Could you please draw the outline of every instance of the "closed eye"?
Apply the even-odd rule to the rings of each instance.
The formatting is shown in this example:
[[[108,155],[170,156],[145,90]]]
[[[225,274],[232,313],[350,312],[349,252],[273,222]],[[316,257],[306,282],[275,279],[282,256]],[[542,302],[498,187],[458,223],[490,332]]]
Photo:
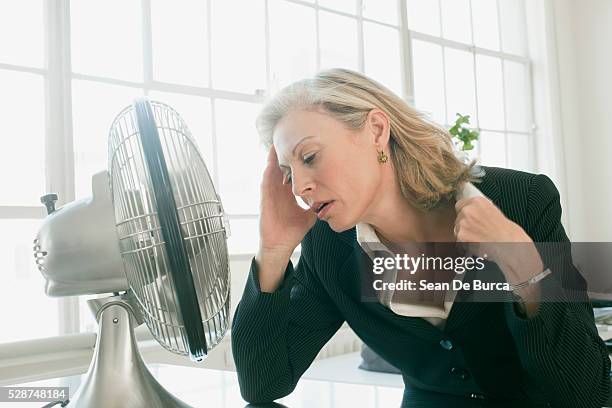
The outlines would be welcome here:
[[[313,161],[316,155],[316,153],[313,153],[312,155],[306,156],[302,159],[303,163],[308,165],[312,164]],[[283,184],[289,184],[291,181],[292,179],[290,171],[285,178],[285,179],[283,182]]]
[[[312,163],[316,155],[316,153],[314,153],[310,155],[303,158],[303,163],[308,164]]]

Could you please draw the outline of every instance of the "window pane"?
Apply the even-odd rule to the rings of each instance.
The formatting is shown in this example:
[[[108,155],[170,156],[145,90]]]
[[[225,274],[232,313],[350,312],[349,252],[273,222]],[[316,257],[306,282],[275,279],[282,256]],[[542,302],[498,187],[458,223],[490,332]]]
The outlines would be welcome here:
[[[526,25],[525,4],[524,0],[499,0],[502,43],[502,47],[503,51],[513,54],[523,55],[527,55]]]
[[[269,2],[270,16],[271,67],[272,71],[272,82],[273,88],[279,88],[296,80],[311,76],[316,72],[316,29],[314,9],[280,0],[273,0]]]
[[[525,134],[508,134],[508,149],[509,167],[513,169],[528,171],[533,171],[530,167],[530,154],[531,150],[529,142],[529,135]]]
[[[0,111],[5,119],[2,124],[3,142],[3,149],[0,149],[0,185],[4,191],[0,199],[0,205],[40,205],[39,199],[45,192],[45,130],[44,85],[43,78],[38,75],[0,70]]]
[[[162,0],[151,0],[153,59],[153,74],[155,79],[160,81],[184,84],[195,86],[207,86],[209,82],[208,61],[208,45],[206,23],[207,19],[206,10],[206,2],[195,0],[185,0],[178,2],[170,2]]]
[[[256,89],[266,89],[265,30],[264,18],[265,14],[265,5],[262,0],[238,1],[217,0],[212,2],[212,77],[213,87],[223,89],[254,94]],[[241,27],[238,32],[235,27]]]
[[[400,51],[398,30],[393,28],[374,23],[363,22],[364,38],[365,74],[371,77],[384,85],[401,97],[402,97]]]
[[[255,214],[259,212],[261,178],[266,161],[267,155],[259,140],[255,125],[255,119],[261,108],[259,104],[225,100],[216,100],[215,104],[216,124],[216,135],[218,150],[219,182],[219,188],[225,211],[231,214]],[[237,235],[232,231],[232,236]]]
[[[227,241],[228,247],[228,252],[233,255],[236,254],[252,254],[256,253],[259,245],[259,219],[240,219],[232,218],[230,221],[231,235]]]
[[[482,131],[480,135],[481,163],[486,166],[506,167],[506,156],[505,137],[503,133],[497,132],[486,132]]]
[[[322,69],[336,67],[340,67],[358,70],[357,28],[357,24],[355,19],[328,12],[321,11],[319,15],[320,45],[320,61]]]
[[[325,7],[347,13],[354,14],[356,13],[356,0],[319,0],[319,6]]]
[[[469,0],[441,0],[442,10],[443,36],[448,39],[465,43],[472,43],[471,30],[470,7]]]
[[[485,0],[472,0],[472,15],[474,38],[474,42],[476,46],[490,49],[499,50],[499,35],[497,8],[497,1]]]
[[[99,83],[88,81],[74,80],[72,85],[73,93],[73,128],[75,171],[75,198],[81,198],[91,196],[91,176],[100,171],[107,169],[108,151],[107,153],[108,132],[113,121],[123,108],[131,104],[134,98],[142,95],[141,89]]]
[[[40,0],[19,0],[15,1],[4,1],[0,2],[0,38],[4,39],[0,43],[0,62],[18,65],[24,65],[38,67],[42,67],[44,62],[43,47],[43,29],[44,25],[43,16],[43,2]]]
[[[531,101],[529,89],[529,84],[528,67],[522,64],[506,60],[504,63],[505,87],[507,130],[522,131],[526,132],[530,130],[530,116]]]
[[[445,124],[444,87],[444,81],[442,54],[442,47],[438,45],[426,42],[415,40],[412,44],[412,52],[414,64],[414,72],[415,104],[418,109],[431,113],[433,119],[441,124]]]
[[[477,126],[477,121],[475,97],[474,69],[473,56],[471,53],[448,48],[445,49],[446,76],[447,98],[447,108],[448,106],[447,119],[448,123],[455,123],[457,113],[464,115],[470,115],[470,122],[471,126]]]
[[[397,0],[363,0],[363,17],[391,24],[396,25],[398,24],[398,9]]]
[[[168,104],[178,112],[185,122],[196,142],[205,162],[211,176],[214,181],[214,173],[212,133],[211,107],[209,98],[196,96],[154,91],[149,92],[150,98]]]
[[[0,319],[4,327],[0,332],[0,342],[10,342],[34,338],[49,337],[58,335],[59,326],[58,315],[58,299],[49,297],[45,293],[45,282],[34,261],[32,246],[41,220],[10,219],[0,219],[0,286]]]
[[[476,59],[477,69],[478,104],[479,114],[479,124],[481,128],[500,130],[504,130],[504,106],[502,80],[501,59],[482,55],[477,55]]]
[[[407,17],[409,29],[415,31],[433,35],[436,36],[440,36],[440,15],[439,4],[437,0],[407,0]]]
[[[72,0],[70,4],[72,46],[71,50],[73,71],[79,73],[137,81],[142,81],[142,43],[141,2],[137,0],[107,0],[103,2],[94,2],[83,0]]]

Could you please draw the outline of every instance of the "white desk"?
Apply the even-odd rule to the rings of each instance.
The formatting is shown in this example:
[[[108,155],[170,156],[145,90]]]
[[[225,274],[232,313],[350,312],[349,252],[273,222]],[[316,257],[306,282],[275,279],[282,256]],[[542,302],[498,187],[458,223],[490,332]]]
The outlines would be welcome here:
[[[246,407],[247,403],[240,396],[236,373],[232,371],[226,371],[188,367],[164,365],[149,365],[151,372],[165,388],[184,401],[194,407],[206,407],[223,408]],[[293,393],[286,397],[275,401],[289,408],[328,408],[349,406],[354,407],[396,407],[400,405],[403,393],[403,387],[366,384],[355,384],[335,382],[306,378],[302,378]],[[22,386],[69,386],[71,396],[77,391],[82,375],[60,378],[15,385]],[[1,403],[1,407],[28,408],[41,408],[46,403],[21,403]]]

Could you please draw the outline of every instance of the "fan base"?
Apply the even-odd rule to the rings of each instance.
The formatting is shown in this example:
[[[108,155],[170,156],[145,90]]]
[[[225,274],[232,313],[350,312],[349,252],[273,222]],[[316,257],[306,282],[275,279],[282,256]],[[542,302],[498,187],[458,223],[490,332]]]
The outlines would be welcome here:
[[[106,303],[98,313],[98,320],[99,328],[93,357],[84,381],[67,406],[73,408],[192,408],[164,389],[148,370],[139,352],[133,330],[134,317],[128,304],[123,299]]]

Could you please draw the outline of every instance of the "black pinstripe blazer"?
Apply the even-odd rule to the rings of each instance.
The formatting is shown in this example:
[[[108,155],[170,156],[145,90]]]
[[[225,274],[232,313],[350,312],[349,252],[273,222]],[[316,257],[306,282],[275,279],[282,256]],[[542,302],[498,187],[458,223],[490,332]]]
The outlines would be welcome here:
[[[256,264],[253,258],[243,297],[237,308],[232,327],[232,348],[243,398],[250,402],[268,402],[289,394],[322,347],[346,320],[358,336],[376,352],[401,370],[407,390],[418,389],[465,398],[475,397],[482,403],[489,401],[494,406],[503,406],[601,407],[608,396],[610,361],[604,344],[598,335],[589,301],[542,302],[538,314],[531,319],[523,319],[517,315],[511,302],[481,303],[455,302],[443,330],[422,319],[397,315],[377,302],[361,302],[359,264],[363,251],[356,241],[355,227],[342,233],[333,232],[325,222],[318,221],[302,241],[302,253],[296,268],[289,261],[283,282],[275,293],[264,293],[259,290]],[[486,175],[475,186],[494,203],[507,217],[521,226],[535,242],[569,242],[560,220],[561,208],[558,190],[547,176],[499,168],[482,166]],[[563,293],[565,280],[579,275],[569,258],[551,268],[554,274],[541,282],[542,295]],[[450,340],[454,346],[449,350],[440,346],[441,340]],[[411,394],[406,391],[404,399],[406,404]]]

